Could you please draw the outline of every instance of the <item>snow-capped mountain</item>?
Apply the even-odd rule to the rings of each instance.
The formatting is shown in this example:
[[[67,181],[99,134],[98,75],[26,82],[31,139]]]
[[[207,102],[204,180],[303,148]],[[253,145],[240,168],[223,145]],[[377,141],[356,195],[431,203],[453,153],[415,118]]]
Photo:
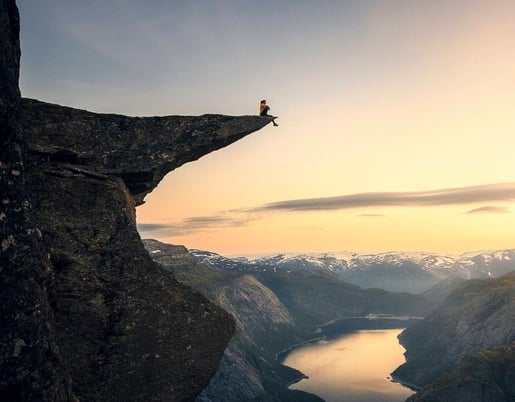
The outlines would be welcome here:
[[[247,271],[269,271],[317,270],[335,274],[343,280],[364,287],[376,287],[391,291],[405,291],[415,293],[421,293],[440,281],[452,277],[467,279],[486,277],[496,277],[515,270],[515,250],[501,250],[466,253],[459,256],[434,254],[430,253],[396,252],[373,254],[341,253],[301,254],[297,255],[287,254],[280,254],[252,259],[244,257],[228,258],[215,253],[197,250],[191,250],[192,254],[202,263],[224,269],[233,269]]]
[[[327,267],[340,262],[338,258],[324,255],[310,256],[276,256],[265,259],[227,258],[215,253],[190,249],[191,255],[183,246],[174,246],[148,239],[143,241],[151,257],[164,268],[172,273],[177,280],[193,288],[234,316],[236,330],[221,362],[218,373],[211,379],[210,384],[198,400],[218,402],[235,402],[256,400],[277,401],[310,401],[314,399],[304,397],[296,391],[292,395],[286,388],[291,382],[300,378],[300,373],[279,364],[278,354],[291,346],[322,335],[314,332],[316,326],[344,317],[368,316],[373,317],[387,316],[420,317],[432,310],[434,303],[423,297],[407,294],[394,294],[376,289],[363,289],[340,280]],[[324,330],[328,335],[331,330],[326,326]],[[303,268],[295,268],[300,264]]]

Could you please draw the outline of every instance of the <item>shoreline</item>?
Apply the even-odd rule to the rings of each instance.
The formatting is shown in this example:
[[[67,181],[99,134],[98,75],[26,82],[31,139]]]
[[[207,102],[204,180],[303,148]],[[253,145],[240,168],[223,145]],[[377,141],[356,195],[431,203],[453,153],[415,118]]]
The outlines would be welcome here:
[[[295,344],[291,346],[276,353],[275,356],[276,360],[279,364],[284,365],[283,363],[287,355],[293,351],[294,350],[303,346],[317,342],[322,340],[326,340],[327,339],[324,335],[323,337],[313,338],[297,344]],[[288,367],[290,366],[285,366]]]
[[[302,374],[302,376],[287,383],[287,388],[289,389],[290,386],[295,384],[303,380],[308,379],[309,379],[309,376],[306,375],[301,372]],[[301,391],[304,392],[308,392],[306,391]],[[288,367],[290,366],[285,366]],[[319,397],[318,394],[317,396]]]
[[[397,316],[369,314],[365,316],[354,316],[337,318],[316,326],[316,330],[312,334],[321,334],[323,335],[293,345],[276,353],[275,357],[277,362],[282,365],[298,371],[301,375],[297,378],[287,383],[287,388],[310,377],[295,368],[285,365],[284,362],[289,354],[298,348],[321,341],[330,341],[336,337],[324,334],[323,327],[329,326],[342,320],[359,319],[378,321],[383,320],[397,320],[403,322],[415,319],[421,319],[424,317],[402,316]],[[415,392],[422,389],[413,384],[405,382],[395,377],[390,372],[390,381],[401,385]],[[342,330],[340,336],[352,333],[361,330],[359,329],[355,329],[351,330]],[[406,329],[403,326],[397,329]],[[395,329],[397,328],[381,328],[384,329]],[[360,329],[362,330],[371,330],[373,329]]]
[[[327,341],[332,339],[332,335],[324,334],[323,328],[334,324],[341,321],[356,319],[361,319],[373,321],[390,320],[397,320],[400,322],[405,322],[411,320],[420,320],[424,317],[412,316],[397,316],[382,314],[369,314],[365,316],[353,316],[337,318],[318,325],[312,335],[319,334],[323,335],[315,338],[311,338],[307,340],[291,346],[276,353],[275,356],[277,362],[281,364],[287,355],[297,348],[323,340]],[[365,328],[361,329],[356,329],[342,330],[339,336],[352,333],[361,330],[367,330],[370,328]],[[376,328],[379,329],[396,329],[389,327],[385,327],[383,328]],[[400,325],[399,329],[405,329],[406,327]]]
[[[408,388],[413,391],[416,392],[420,391],[423,387],[415,385],[415,384],[408,382],[402,380],[395,376],[391,374],[390,373],[390,377],[392,382],[400,384],[405,387]]]

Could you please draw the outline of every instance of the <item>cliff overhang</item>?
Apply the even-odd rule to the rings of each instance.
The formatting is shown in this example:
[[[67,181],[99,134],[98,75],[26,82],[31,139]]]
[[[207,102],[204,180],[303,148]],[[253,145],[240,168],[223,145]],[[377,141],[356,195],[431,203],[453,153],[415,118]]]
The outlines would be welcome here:
[[[250,116],[233,116],[210,114],[199,116],[177,116],[135,117],[113,114],[101,114],[43,102],[33,99],[21,98],[21,122],[30,155],[42,165],[44,161],[58,169],[80,171],[102,177],[108,176],[121,178],[134,198],[136,205],[140,205],[147,194],[152,191],[166,174],[187,162],[193,161],[208,153],[228,145],[258,130],[273,121],[274,117]]]
[[[0,296],[0,393],[8,400],[39,401],[67,401],[71,400],[122,401],[134,400],[191,401],[208,383],[234,330],[234,322],[228,314],[191,289],[178,283],[173,276],[151,260],[136,230],[135,208],[169,171],[240,139],[272,122],[273,117],[211,115],[193,116],[131,117],[112,114],[99,114],[20,97],[18,85],[19,53],[19,20],[14,0],[0,0],[0,39],[3,51],[0,57],[0,184],[2,199],[0,206],[0,277],[2,288]]]

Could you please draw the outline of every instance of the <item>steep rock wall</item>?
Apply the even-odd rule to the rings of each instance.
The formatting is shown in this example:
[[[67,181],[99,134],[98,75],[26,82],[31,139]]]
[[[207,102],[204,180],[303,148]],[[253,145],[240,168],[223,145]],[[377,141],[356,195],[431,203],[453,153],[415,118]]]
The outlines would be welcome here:
[[[253,116],[232,117],[219,115],[150,117],[142,118],[88,112],[28,99],[20,99],[18,84],[19,54],[19,21],[15,1],[0,0],[0,90],[0,138],[2,142],[0,165],[1,278],[0,393],[7,400],[42,401],[180,401],[192,400],[208,383],[234,330],[233,318],[199,294],[178,283],[170,274],[151,261],[136,231],[135,208],[169,171],[233,142],[270,123],[272,118]]]
[[[26,149],[19,122],[20,93],[18,85],[20,53],[19,42],[19,15],[14,0],[0,0],[0,230],[0,376],[0,394],[5,401],[66,400],[71,397],[70,380],[62,363],[57,343],[53,313],[48,301],[47,288],[53,284],[47,244],[42,240],[35,222],[35,215],[30,197],[30,190],[26,184]]]

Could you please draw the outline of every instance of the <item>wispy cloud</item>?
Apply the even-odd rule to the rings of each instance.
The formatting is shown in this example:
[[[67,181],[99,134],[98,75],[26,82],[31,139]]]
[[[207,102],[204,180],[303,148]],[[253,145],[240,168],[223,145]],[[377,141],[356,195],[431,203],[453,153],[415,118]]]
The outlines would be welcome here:
[[[138,232],[145,237],[172,237],[187,234],[184,229],[177,225],[171,224],[147,223],[142,223],[137,225]]]
[[[270,203],[256,209],[256,211],[308,211],[331,210],[378,206],[400,206],[409,207],[432,206],[498,201],[515,201],[515,183],[500,183],[466,187],[441,189],[417,192],[384,192],[362,193],[330,197],[290,200]]]
[[[470,214],[481,213],[501,213],[506,214],[504,213],[509,213],[510,211],[507,207],[499,206],[485,206],[477,208],[470,210],[466,212]]]
[[[169,229],[172,226],[167,224],[149,223],[138,223],[137,227],[139,232],[149,232],[163,230]]]
[[[173,224],[151,223],[144,223],[138,224],[139,231],[143,233],[151,233],[156,236],[177,236],[230,227],[241,227],[253,221],[259,220],[273,213],[290,212],[328,211],[355,208],[380,207],[422,207],[479,203],[497,201],[515,201],[515,182],[464,187],[441,189],[417,192],[381,192],[352,194],[333,197],[302,199],[275,202],[252,208],[244,208],[225,211],[209,216],[190,217]],[[466,213],[509,213],[508,208],[496,206],[483,206],[469,211]],[[362,217],[379,218],[387,215],[376,213],[362,213],[355,216]]]
[[[176,223],[169,224],[153,223],[144,223],[138,224],[138,230],[142,233],[151,233],[157,236],[176,236],[187,235],[204,231],[221,228],[245,226],[248,222],[259,219],[258,215],[254,213],[250,214],[238,213],[234,210],[233,213],[221,212],[219,214],[211,216],[204,216],[190,217],[182,220]]]

